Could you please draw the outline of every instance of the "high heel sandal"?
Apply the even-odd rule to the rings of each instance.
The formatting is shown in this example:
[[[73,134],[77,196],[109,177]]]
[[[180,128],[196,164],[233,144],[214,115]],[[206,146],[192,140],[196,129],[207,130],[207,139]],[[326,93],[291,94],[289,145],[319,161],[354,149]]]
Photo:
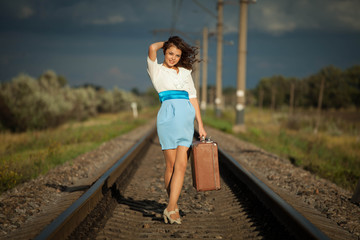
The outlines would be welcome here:
[[[170,211],[169,213],[165,207],[163,214],[164,222],[166,223],[170,222],[170,224],[177,223],[177,224],[181,224],[181,220],[180,218],[176,219],[172,219],[170,216],[170,215],[175,214],[176,214],[176,211]]]

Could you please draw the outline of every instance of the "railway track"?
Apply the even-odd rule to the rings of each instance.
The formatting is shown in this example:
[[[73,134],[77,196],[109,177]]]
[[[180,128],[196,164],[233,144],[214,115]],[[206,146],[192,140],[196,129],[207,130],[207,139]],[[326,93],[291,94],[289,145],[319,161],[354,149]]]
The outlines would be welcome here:
[[[140,239],[185,238],[202,239],[206,238],[221,239],[329,239],[324,234],[277,195],[272,192],[265,184],[243,168],[227,154],[219,149],[219,159],[221,175],[221,190],[204,192],[197,192],[192,186],[190,163],[184,180],[184,186],[179,201],[180,212],[183,224],[177,225],[163,224],[162,212],[166,205],[166,192],[163,186],[164,159],[154,129],[145,136],[111,168],[106,172],[72,205],[41,232],[35,239]]]

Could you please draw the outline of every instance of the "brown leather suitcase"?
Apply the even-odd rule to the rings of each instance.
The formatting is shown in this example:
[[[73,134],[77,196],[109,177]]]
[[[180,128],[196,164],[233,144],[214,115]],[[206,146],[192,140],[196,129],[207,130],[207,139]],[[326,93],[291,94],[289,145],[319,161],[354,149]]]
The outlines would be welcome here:
[[[191,165],[192,171],[193,185],[197,191],[201,191],[216,190],[220,189],[220,179],[218,159],[218,148],[217,143],[212,141],[208,139],[209,140],[194,141],[192,145],[191,156]]]

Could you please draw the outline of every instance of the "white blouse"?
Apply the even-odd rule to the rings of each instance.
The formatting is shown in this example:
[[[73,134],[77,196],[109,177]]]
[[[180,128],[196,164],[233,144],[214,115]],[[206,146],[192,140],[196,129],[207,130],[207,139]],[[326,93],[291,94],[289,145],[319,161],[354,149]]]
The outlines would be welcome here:
[[[163,91],[172,90],[183,90],[188,92],[190,98],[196,98],[196,91],[193,80],[191,75],[191,71],[181,67],[179,67],[179,74],[176,70],[168,68],[162,65],[157,63],[157,58],[154,62],[147,56],[147,70],[154,87],[158,93]]]

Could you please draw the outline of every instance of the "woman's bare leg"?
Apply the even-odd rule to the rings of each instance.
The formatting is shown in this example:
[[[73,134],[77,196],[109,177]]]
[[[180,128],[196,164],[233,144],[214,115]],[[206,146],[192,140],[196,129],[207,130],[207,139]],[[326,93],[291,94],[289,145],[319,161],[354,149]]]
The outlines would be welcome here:
[[[180,146],[176,149],[176,154],[173,173],[172,176],[170,183],[170,195],[169,202],[167,207],[168,211],[173,211],[176,207],[177,209],[177,202],[180,195],[183,184],[187,163],[187,153],[188,147]],[[178,213],[175,214],[177,215],[175,219],[179,217]]]
[[[164,176],[164,180],[165,186],[168,196],[169,197],[170,197],[171,189],[171,183],[174,171],[174,167],[176,158],[176,155],[177,149],[171,149],[167,150],[164,150],[163,152],[166,164],[166,167]],[[177,213],[171,215],[171,218],[176,219],[180,217],[179,213]],[[177,208],[178,208],[177,203],[176,206],[174,209],[167,208],[169,212],[170,211],[174,211],[176,207]]]
[[[163,152],[166,164],[164,179],[165,186],[168,196],[170,196],[170,184],[173,173],[176,156],[176,149],[171,149],[167,150],[164,150]]]

